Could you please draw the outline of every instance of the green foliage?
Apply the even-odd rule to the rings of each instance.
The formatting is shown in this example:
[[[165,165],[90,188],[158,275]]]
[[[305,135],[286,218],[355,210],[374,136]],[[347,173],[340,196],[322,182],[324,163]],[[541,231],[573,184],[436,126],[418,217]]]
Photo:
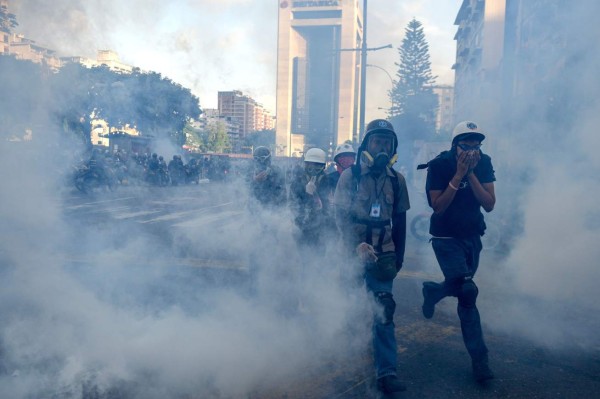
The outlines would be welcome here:
[[[0,56],[0,120],[0,135],[4,136],[17,134],[31,127],[55,128],[65,132],[67,137],[78,137],[85,145],[90,145],[90,119],[94,117],[106,119],[110,126],[134,125],[143,135],[169,139],[178,146],[185,144],[184,128],[190,118],[196,117],[201,113],[198,100],[189,90],[156,73],[141,73],[123,74],[114,72],[105,67],[88,69],[79,64],[67,64],[57,73],[52,73],[44,66],[27,61],[17,60],[10,56]]]
[[[14,28],[18,25],[15,14],[10,14],[6,5],[2,5],[0,8],[0,31],[7,33],[11,33],[13,28]]]
[[[218,122],[215,124],[210,124],[207,130],[206,147],[205,145],[206,151],[219,153],[230,152],[231,148],[228,135],[226,130],[226,126],[222,122]]]
[[[205,139],[206,135],[200,130],[193,127],[188,123],[184,128],[183,132],[186,139],[185,144],[190,147],[200,149],[198,150],[205,151],[206,146]]]
[[[105,67],[100,67],[89,69],[77,64],[69,64],[62,68],[53,78],[53,91],[56,97],[62,100],[56,104],[55,112],[67,118],[78,117],[88,118],[92,113],[95,117],[105,119],[112,126],[121,126],[127,124],[134,126],[145,135],[169,139],[178,146],[184,145],[186,139],[184,129],[189,119],[201,114],[198,99],[187,89],[155,72],[145,73],[135,71],[131,74],[123,74],[114,72]]]
[[[407,131],[407,138],[413,139],[427,139],[435,133],[435,118],[438,104],[437,97],[432,88],[436,77],[432,76],[428,45],[426,41],[421,22],[412,19],[405,30],[405,36],[399,49],[400,63],[395,63],[398,67],[396,83],[389,93],[392,105],[388,112],[390,119],[394,120]]]

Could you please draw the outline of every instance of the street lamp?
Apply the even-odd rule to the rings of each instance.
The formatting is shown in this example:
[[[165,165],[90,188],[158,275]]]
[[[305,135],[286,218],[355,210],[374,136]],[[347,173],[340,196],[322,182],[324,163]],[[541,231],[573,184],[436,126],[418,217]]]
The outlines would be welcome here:
[[[361,51],[361,77],[360,100],[359,136],[357,142],[361,139],[364,134],[365,124],[365,108],[366,86],[366,76],[367,54],[368,51],[375,51],[387,48],[393,48],[392,44],[373,48],[367,48],[367,0],[363,0],[363,32],[362,45],[360,48],[344,49],[338,49],[337,51]]]
[[[371,67],[379,69],[383,71],[387,75],[390,80],[391,84],[391,90],[393,90],[394,86],[394,81],[392,77],[387,70],[379,66],[371,64],[366,64],[367,67]],[[393,95],[390,95],[391,105],[392,112],[393,112],[394,106],[394,99]]]

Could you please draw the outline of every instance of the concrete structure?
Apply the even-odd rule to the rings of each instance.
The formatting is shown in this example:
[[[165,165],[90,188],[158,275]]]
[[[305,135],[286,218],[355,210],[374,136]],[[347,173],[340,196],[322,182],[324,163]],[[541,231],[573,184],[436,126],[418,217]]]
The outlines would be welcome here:
[[[88,68],[103,66],[107,67],[112,71],[122,73],[130,73],[133,71],[134,67],[121,62],[116,52],[109,50],[98,50],[96,60],[93,59],[79,56],[63,57],[61,59],[63,63],[78,63]]]
[[[290,156],[294,153],[302,155],[305,147],[320,147],[326,151],[347,140],[357,140],[360,97],[360,51],[340,51],[360,48],[362,44],[362,14],[358,1],[290,1],[280,0],[278,22],[277,118],[276,125],[276,156]]]
[[[20,34],[10,34],[8,41],[8,54],[13,55],[20,60],[25,60],[44,65],[56,72],[63,64],[60,58],[57,56],[55,51],[39,45],[34,41],[26,38]]]
[[[268,111],[260,104],[250,97],[245,95],[240,91],[218,91],[218,112],[220,116],[230,118],[240,126],[239,135],[244,136],[251,132],[269,129],[273,129],[273,121]]]
[[[473,119],[482,120],[490,120],[495,109],[494,103],[498,101],[501,91],[501,63],[503,54],[506,0],[464,0],[455,21],[458,28],[455,38],[456,42],[456,62],[453,66],[455,73],[455,83],[454,110],[455,120]]]
[[[436,133],[438,134],[452,131],[454,123],[453,114],[454,106],[453,108],[454,87],[447,85],[437,85],[433,87],[433,92],[437,95],[438,101],[438,108],[436,116]]]

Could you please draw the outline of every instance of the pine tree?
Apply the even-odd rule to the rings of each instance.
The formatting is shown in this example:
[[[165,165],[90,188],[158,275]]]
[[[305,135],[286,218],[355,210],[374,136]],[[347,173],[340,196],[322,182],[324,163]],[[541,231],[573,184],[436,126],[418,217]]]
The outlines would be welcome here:
[[[424,139],[431,135],[435,132],[435,118],[438,105],[437,97],[432,88],[437,77],[432,75],[428,44],[426,40],[421,23],[413,18],[405,30],[405,36],[399,49],[400,63],[395,64],[398,68],[394,87],[389,93],[392,106],[388,112],[388,116],[399,126],[400,130],[404,130],[406,138],[419,139]]]

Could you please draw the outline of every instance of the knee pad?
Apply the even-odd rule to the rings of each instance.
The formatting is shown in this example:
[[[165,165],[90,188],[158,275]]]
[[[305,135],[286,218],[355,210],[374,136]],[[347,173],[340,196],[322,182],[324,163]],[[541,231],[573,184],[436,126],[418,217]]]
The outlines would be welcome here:
[[[393,317],[395,312],[396,304],[391,293],[383,292],[376,292],[375,297],[377,301],[383,308],[383,315],[382,320],[384,324],[387,324],[393,322]]]
[[[478,288],[472,279],[468,279],[463,282],[458,291],[458,300],[460,305],[469,308],[475,306],[476,302],[476,299],[478,295]]]

